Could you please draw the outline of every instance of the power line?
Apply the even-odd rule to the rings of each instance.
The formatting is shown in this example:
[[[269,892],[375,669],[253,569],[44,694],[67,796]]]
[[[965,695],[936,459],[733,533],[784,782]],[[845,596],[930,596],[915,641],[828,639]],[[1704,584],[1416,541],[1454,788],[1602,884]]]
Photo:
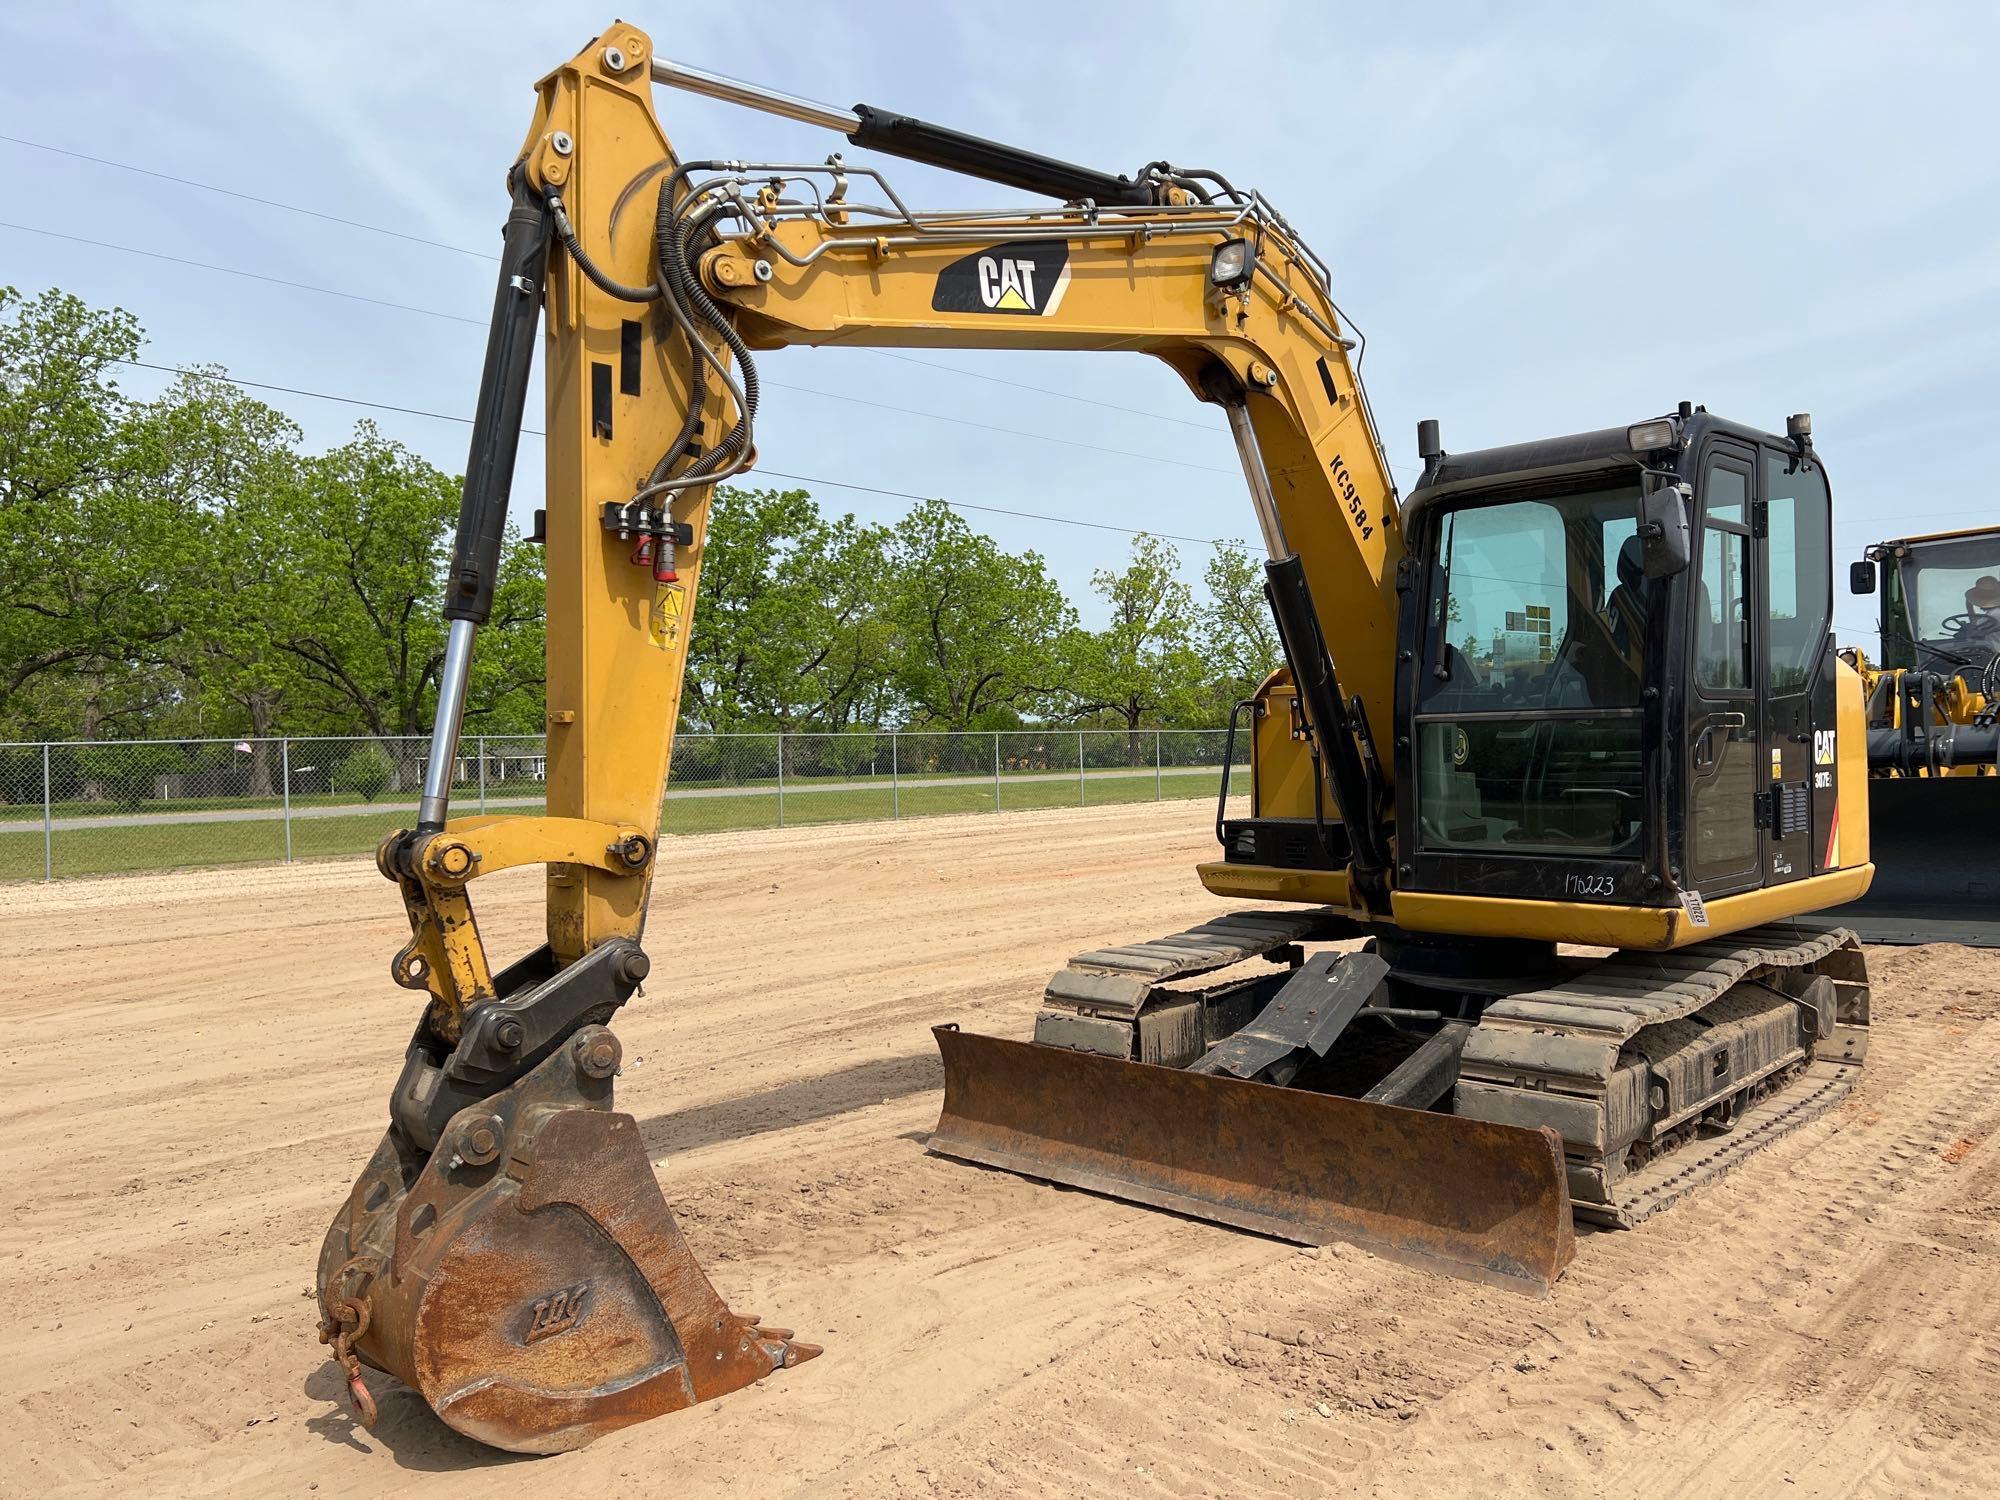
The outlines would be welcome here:
[[[370,223],[221,186],[7,134],[0,134],[1,141],[207,192],[458,254],[489,261],[497,261],[497,256]]]
[[[768,469],[756,471],[777,478],[919,502],[937,498],[951,508],[1107,531],[1133,536],[1150,535],[1164,539],[1218,547],[1229,544],[1225,539],[1201,538],[1050,515],[944,500],[938,497]],[[219,375],[206,371],[134,359],[119,359],[117,363],[159,372],[214,380],[241,388],[260,390],[463,425],[472,425],[470,417],[316,391],[304,388]],[[1925,513],[1903,519],[1933,519],[1984,514],[1976,507],[1963,510]],[[541,430],[522,427],[523,436],[545,437]],[[1842,525],[1867,528],[1874,523],[1859,519]]]
[[[221,375],[202,369],[193,369],[135,359],[118,359],[116,363],[166,373],[215,381],[241,388],[276,392],[330,402],[471,426],[472,418],[399,405],[330,394],[306,389]],[[543,437],[543,432],[523,427],[523,435]]]
[[[285,279],[239,268],[222,266],[151,250],[0,220],[0,229],[8,229],[204,270],[241,277],[288,288],[481,327],[487,326],[487,320],[459,316],[432,309]]]
[[[1991,514],[1991,505],[1947,510],[1899,515],[1895,524],[1900,525],[1906,522],[1956,518]],[[1837,529],[1853,530],[1859,528],[1868,528],[1875,533],[1870,540],[1884,540],[1893,539],[1880,534],[1884,524],[1858,518],[1844,519],[1837,523]]]
[[[140,248],[0,220],[0,229],[10,229],[286,287],[292,289],[428,316],[480,328],[488,326],[485,320],[266,275],[237,267],[224,266]],[[1236,471],[1191,462],[1166,455],[1119,449],[1054,435],[1013,428],[767,379],[766,386],[1010,436],[1052,443],[1119,457],[1230,476]]]
[[[184,186],[353,228],[497,263],[497,256],[378,225],[301,206],[116,160],[0,133],[0,140],[14,144]],[[1070,392],[1005,378],[919,358],[901,352],[870,348],[864,352],[926,368],[1059,399],[1064,399],[1161,422],[1171,423],[1213,433],[1217,430],[1209,424],[1132,407]],[[103,248],[120,249],[137,254],[152,253],[94,241],[83,241]],[[1403,466],[1389,464],[1397,472],[1410,472]],[[229,268],[211,267],[205,269],[225,271]],[[28,226],[7,225],[22,230]],[[257,273],[235,272],[253,276]],[[332,293],[343,297],[352,294]]]
[[[947,500],[939,497],[762,468],[756,474],[810,484],[925,503],[935,499],[949,508],[1105,531],[1132,536],[1147,536],[1214,547],[1242,544],[1223,539],[1195,537],[1066,517]],[[243,389],[261,390],[470,426],[473,418],[315,391],[309,389],[220,375],[213,372],[133,359],[119,359],[116,363],[160,372],[213,381]],[[544,431],[522,427],[522,435],[545,439]]]
[[[1189,427],[1213,434],[1217,429],[1211,424],[1151,412],[1074,393],[1061,391],[922,359],[895,351],[879,349],[869,349],[865,351],[879,356],[1008,387],[1074,401],[1145,418]]]
[[[1114,532],[1134,537],[1145,536],[1218,548],[1227,546],[1244,547],[1242,542],[1219,538],[1201,538],[1152,530],[1136,529],[1078,519],[951,501],[937,497],[845,483],[769,469],[758,471],[774,477],[915,501],[921,503],[935,499],[951,508]]]
[[[140,166],[0,133],[1,141],[211,193],[492,262],[499,260],[495,255],[410,234],[406,232]],[[1068,392],[963,369],[888,350],[867,349],[873,355],[1060,399],[1070,400],[1157,421],[1214,431],[1210,425]]]
[[[1058,436],[1011,428],[808,387],[799,386],[767,379],[763,383],[768,386],[892,412],[922,416],[934,420],[1011,436],[1027,438],[1123,457],[1143,460],[1232,477],[1238,476],[1241,471],[1194,463],[1166,456],[1112,448]]]

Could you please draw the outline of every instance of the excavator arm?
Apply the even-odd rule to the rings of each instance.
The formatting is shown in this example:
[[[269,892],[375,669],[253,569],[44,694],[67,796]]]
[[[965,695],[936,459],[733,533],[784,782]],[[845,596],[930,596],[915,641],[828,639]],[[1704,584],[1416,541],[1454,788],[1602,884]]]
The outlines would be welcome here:
[[[379,866],[400,888],[413,932],[391,974],[428,1000],[391,1099],[391,1125],[328,1235],[319,1268],[322,1331],[368,1411],[364,1363],[396,1374],[457,1429],[502,1448],[551,1452],[743,1385],[818,1351],[726,1308],[696,1264],[662,1199],[632,1118],[611,1108],[620,1047],[605,1024],[648,978],[660,999],[702,978],[679,948],[680,914],[666,912],[642,948],[652,883],[678,846],[661,838],[662,798],[698,596],[712,488],[754,465],[761,353],[795,344],[1143,352],[1170,364],[1197,400],[1220,407],[1241,459],[1316,774],[1344,831],[1357,913],[1387,913],[1391,763],[1373,745],[1391,724],[1402,542],[1395,494],[1325,268],[1266,199],[1210,174],[1155,164],[1127,179],[1072,166],[878,110],[831,111],[665,64],[639,30],[619,23],[542,81],[527,138],[506,179],[512,199],[447,595],[448,646],[419,822],[381,845]],[[493,593],[538,326],[546,369],[547,812],[537,817],[451,817],[449,796],[468,669]],[[858,142],[1061,199],[1060,206],[989,213],[912,211],[879,172],[837,158],[804,165],[681,159],[651,107],[655,78],[820,122]],[[547,866],[547,943],[502,967],[484,951],[469,892],[478,877],[526,863]],[[1541,1135],[1514,1131],[1544,1158]]]

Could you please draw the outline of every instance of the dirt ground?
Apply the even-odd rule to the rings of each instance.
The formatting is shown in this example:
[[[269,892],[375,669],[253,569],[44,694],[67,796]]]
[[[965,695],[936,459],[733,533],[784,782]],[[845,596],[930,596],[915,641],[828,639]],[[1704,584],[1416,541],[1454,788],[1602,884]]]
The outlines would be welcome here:
[[[5,1494],[969,1495],[1984,1494],[2000,1449],[2000,1001],[1987,960],[1959,949],[1874,950],[1875,1040],[1865,1080],[1844,1105],[1639,1231],[1583,1236],[1573,1267],[1547,1302],[1417,1273],[1353,1252],[1314,1252],[926,1156],[941,1079],[927,1028],[942,1019],[1025,1037],[1043,981],[1074,950],[1164,932],[1219,909],[1189,870],[1212,846],[1207,807],[1186,803],[708,837],[687,842],[653,898],[654,980],[622,1018],[621,1106],[636,1114],[687,1236],[725,1298],[826,1346],[822,1358],[734,1395],[549,1460],[513,1460],[458,1439],[383,1376],[380,1430],[354,1425],[314,1331],[309,1279],[324,1226],[379,1135],[413,1005],[384,975],[404,928],[394,894],[366,862],[0,888],[0,1305],[7,1309],[0,1377]],[[485,889],[483,924],[498,949],[535,937],[539,883],[514,871]]]

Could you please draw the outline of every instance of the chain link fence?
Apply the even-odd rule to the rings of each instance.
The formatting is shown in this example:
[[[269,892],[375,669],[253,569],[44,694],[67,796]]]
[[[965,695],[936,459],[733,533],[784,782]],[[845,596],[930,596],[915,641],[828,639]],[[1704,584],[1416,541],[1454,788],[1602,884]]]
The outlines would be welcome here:
[[[364,855],[414,815],[430,749],[428,737],[0,743],[0,881]],[[1224,730],[1103,731],[1047,729],[984,733],[895,732],[678,735],[661,819],[663,835],[938,815],[1212,797],[1219,791],[1227,736]],[[541,812],[546,798],[546,753],[541,736],[466,735],[453,770],[453,811]],[[1248,766],[1248,736],[1237,744],[1236,768]]]

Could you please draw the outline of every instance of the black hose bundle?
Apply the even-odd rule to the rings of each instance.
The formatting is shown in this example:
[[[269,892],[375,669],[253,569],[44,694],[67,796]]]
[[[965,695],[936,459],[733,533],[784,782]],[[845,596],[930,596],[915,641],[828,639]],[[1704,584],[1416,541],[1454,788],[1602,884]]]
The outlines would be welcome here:
[[[712,203],[695,210],[693,195],[677,205],[674,198],[691,171],[714,167],[713,163],[686,163],[661,182],[654,234],[659,280],[645,287],[629,286],[609,276],[582,247],[559,193],[545,197],[560,243],[586,277],[607,295],[638,304],[657,302],[683,333],[689,346],[689,400],[680,430],[659,458],[633,500],[724,478],[738,471],[750,448],[761,384],[751,354],[726,315],[701,286],[691,260],[690,246],[710,229],[723,206]],[[736,421],[719,442],[705,453],[693,454],[690,448],[705,416],[710,393],[710,365],[738,398]],[[736,359],[741,377],[740,388],[700,335],[703,325],[715,332]],[[692,459],[677,474],[674,469],[683,458]]]

